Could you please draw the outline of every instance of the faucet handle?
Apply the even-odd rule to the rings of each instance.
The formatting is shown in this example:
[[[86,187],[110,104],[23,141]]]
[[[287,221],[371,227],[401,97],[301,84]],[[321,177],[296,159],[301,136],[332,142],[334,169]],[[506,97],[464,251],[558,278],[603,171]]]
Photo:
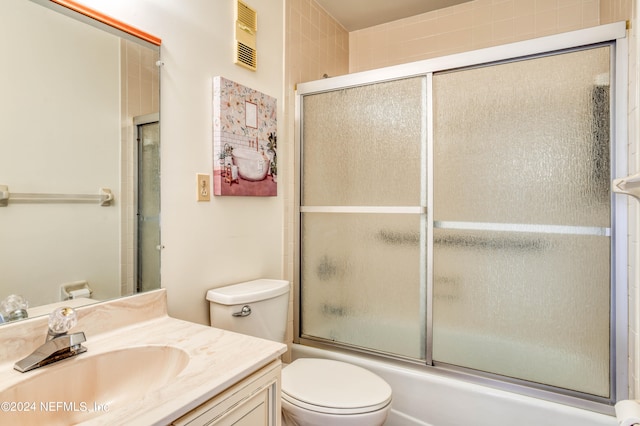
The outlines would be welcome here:
[[[49,316],[49,333],[55,335],[66,333],[70,329],[74,327],[77,323],[77,316],[76,312],[73,308],[69,307],[62,307],[54,310]]]
[[[0,312],[6,321],[11,321],[28,317],[27,309],[28,307],[28,301],[22,296],[14,294],[7,296],[4,300],[0,301]]]

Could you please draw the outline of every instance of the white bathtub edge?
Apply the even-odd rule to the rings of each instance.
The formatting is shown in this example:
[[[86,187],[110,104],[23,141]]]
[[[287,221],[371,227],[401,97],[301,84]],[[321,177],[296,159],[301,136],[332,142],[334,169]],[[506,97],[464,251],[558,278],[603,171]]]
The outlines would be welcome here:
[[[322,349],[296,344],[292,345],[292,359],[309,357],[334,359],[359,365],[372,371],[387,381],[393,389],[393,410],[384,426],[454,426],[462,424],[472,424],[476,426],[539,426],[543,424],[547,426],[617,426],[616,417],[566,405],[468,382],[428,372],[424,372],[356,354]]]

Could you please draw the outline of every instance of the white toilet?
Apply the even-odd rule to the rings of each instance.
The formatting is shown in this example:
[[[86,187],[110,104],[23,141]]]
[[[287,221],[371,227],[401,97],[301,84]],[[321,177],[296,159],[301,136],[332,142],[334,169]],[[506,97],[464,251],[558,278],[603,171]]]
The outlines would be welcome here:
[[[381,378],[366,369],[350,364],[338,361],[310,358],[301,358],[284,367],[282,374],[282,413],[283,425],[318,426],[379,426],[384,423],[391,407],[391,387]],[[261,279],[209,290],[206,297],[210,304],[211,326],[284,343],[286,333],[287,313],[289,302],[289,281]]]

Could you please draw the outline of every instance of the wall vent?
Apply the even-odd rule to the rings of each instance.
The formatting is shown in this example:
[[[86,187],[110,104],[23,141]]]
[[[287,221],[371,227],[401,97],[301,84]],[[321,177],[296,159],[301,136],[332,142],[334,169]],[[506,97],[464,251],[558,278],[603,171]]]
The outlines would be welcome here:
[[[257,12],[241,1],[237,1],[236,6],[236,14],[235,37],[236,42],[235,57],[235,63],[254,71],[257,69],[257,54],[256,43],[257,21]]]

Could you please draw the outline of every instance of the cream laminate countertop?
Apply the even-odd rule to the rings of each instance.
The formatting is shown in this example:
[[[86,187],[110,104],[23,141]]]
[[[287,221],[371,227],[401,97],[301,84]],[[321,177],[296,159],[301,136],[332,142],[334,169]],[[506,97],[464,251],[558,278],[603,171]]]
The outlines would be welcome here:
[[[0,354],[0,392],[22,381],[44,374],[51,369],[64,365],[71,370],[73,363],[89,357],[128,348],[151,346],[173,346],[188,353],[189,360],[185,368],[166,385],[130,401],[85,401],[90,408],[95,403],[105,405],[108,411],[83,423],[94,425],[117,425],[121,424],[160,425],[167,424],[193,409],[274,360],[286,351],[286,345],[171,318],[166,314],[166,294],[164,289],[152,292],[78,308],[78,325],[69,332],[84,331],[87,339],[83,345],[87,348],[87,352],[60,362],[25,373],[13,370],[13,364],[30,353],[44,341],[47,328],[47,317],[37,318],[0,326],[0,343],[7,349]],[[0,414],[2,420],[16,419],[21,424],[29,423],[39,414],[41,401],[18,401],[22,403],[36,403],[34,412],[11,413],[4,409]],[[72,373],[68,380],[70,385],[94,378],[90,377],[73,377]],[[72,413],[82,422],[82,414]]]

